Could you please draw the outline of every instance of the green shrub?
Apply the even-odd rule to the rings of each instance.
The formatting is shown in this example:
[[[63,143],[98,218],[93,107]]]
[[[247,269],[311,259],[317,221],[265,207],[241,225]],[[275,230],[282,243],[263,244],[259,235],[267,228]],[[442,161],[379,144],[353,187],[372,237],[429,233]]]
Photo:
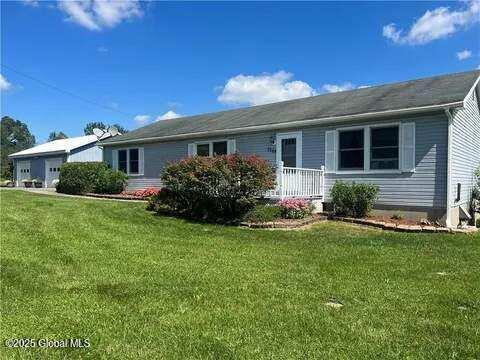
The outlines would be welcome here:
[[[104,162],[73,162],[71,163],[64,163],[60,168],[59,181],[56,188],[57,192],[70,194],[97,193],[116,194],[122,192],[127,182],[127,176],[122,172],[110,169]]]
[[[479,228],[480,228],[480,218],[476,220],[476,227]]]
[[[119,194],[124,190],[127,183],[128,178],[126,174],[120,171],[113,170],[108,168],[101,171],[100,172],[94,187],[94,192],[102,194]]]
[[[219,221],[229,221],[239,219],[256,204],[257,197],[261,196],[268,190],[274,188],[275,182],[275,173],[273,167],[266,161],[256,156],[243,156],[236,154],[212,157],[192,157],[167,165],[162,177],[162,182],[168,191],[161,195],[164,203],[177,214],[191,218]]]
[[[358,183],[360,184],[336,181],[330,193],[332,200],[334,213],[338,215],[356,217],[358,218],[367,216],[372,210],[379,193],[379,189],[377,185]]]
[[[283,210],[280,206],[276,205],[266,204],[268,205],[262,204],[254,206],[254,208],[247,212],[244,218],[245,221],[253,223],[260,223],[271,222],[280,219],[282,216]]]
[[[391,217],[391,219],[396,220],[403,220],[404,218],[404,216],[400,213],[394,213]]]

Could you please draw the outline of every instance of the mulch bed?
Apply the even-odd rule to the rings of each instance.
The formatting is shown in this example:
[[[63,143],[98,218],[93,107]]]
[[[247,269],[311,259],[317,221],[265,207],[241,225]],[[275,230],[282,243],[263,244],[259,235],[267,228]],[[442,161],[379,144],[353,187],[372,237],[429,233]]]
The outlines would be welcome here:
[[[435,232],[442,233],[472,233],[478,231],[478,228],[471,226],[464,228],[448,228],[435,225],[422,225],[417,222],[402,220],[380,220],[373,218],[354,218],[334,216],[330,216],[329,219],[352,223],[380,228],[386,230],[405,232],[426,232],[431,233]]]

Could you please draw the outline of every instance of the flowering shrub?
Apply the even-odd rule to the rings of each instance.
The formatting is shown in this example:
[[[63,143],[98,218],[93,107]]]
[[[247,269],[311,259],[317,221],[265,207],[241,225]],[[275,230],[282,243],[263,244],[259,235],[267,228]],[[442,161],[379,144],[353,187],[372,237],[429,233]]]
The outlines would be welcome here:
[[[302,199],[297,199],[293,198],[289,199],[280,200],[277,205],[282,208],[282,217],[288,219],[301,219],[306,217],[312,214],[313,207],[309,201]]]
[[[275,172],[271,165],[266,161],[257,156],[243,156],[235,154],[211,157],[190,157],[175,163],[170,163],[166,168],[162,176],[162,182],[168,191],[164,193],[163,188],[159,200],[169,207],[171,212],[191,218],[204,219],[216,221],[227,221],[239,219],[256,204],[256,199],[275,186]]]
[[[147,189],[142,189],[134,191],[134,192],[130,194],[136,197],[147,198],[148,198],[152,196],[157,195],[161,190],[157,188],[145,188]]]

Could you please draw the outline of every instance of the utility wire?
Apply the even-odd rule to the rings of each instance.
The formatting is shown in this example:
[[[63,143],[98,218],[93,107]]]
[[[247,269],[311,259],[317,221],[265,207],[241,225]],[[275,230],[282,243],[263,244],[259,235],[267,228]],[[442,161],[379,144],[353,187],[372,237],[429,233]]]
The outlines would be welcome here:
[[[15,73],[38,83],[49,88],[61,93],[72,97],[87,103],[91,105],[97,106],[108,110],[113,111],[128,117],[132,117],[136,115],[127,113],[110,106],[102,104],[84,97],[71,92],[67,90],[64,90],[56,86],[39,79],[15,69],[10,66],[1,63],[1,66]]]

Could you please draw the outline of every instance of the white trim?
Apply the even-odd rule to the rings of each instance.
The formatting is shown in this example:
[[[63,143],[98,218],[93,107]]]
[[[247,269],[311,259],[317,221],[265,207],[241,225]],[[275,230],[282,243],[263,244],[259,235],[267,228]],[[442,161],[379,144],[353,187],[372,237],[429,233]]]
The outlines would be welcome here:
[[[480,80],[480,76],[479,76],[474,83],[463,100],[463,107],[466,107],[470,97],[475,90],[476,87]]]
[[[302,159],[303,161],[302,151],[303,147],[302,143],[302,139],[303,135],[301,130],[296,132],[282,133],[276,133],[276,163],[282,162],[281,153],[282,149],[281,148],[281,140],[285,139],[289,139],[296,138],[296,166],[294,167],[301,168],[302,166]]]
[[[335,129],[336,133],[335,140],[336,141],[335,148],[336,163],[335,171],[329,173],[349,175],[347,174],[400,174],[404,172],[411,172],[409,171],[402,171],[401,164],[402,155],[401,128],[402,122],[389,122],[387,123],[373,124],[349,126],[347,127],[342,127]],[[399,139],[398,150],[398,154],[399,158],[398,163],[398,169],[388,169],[382,170],[370,169],[371,145],[371,128],[387,128],[389,127],[398,127],[398,135]],[[364,166],[363,170],[340,170],[340,163],[338,154],[340,150],[339,147],[339,133],[345,131],[353,131],[356,130],[364,130]]]
[[[334,122],[338,123],[364,119],[369,120],[379,117],[426,113],[437,110],[442,110],[446,107],[459,107],[463,106],[463,101],[459,101],[450,103],[394,110],[390,110],[350,115],[336,116],[294,121],[287,121],[282,123],[276,124],[255,125],[251,126],[221,130],[212,130],[175,135],[161,136],[120,141],[100,143],[103,146],[110,146],[123,144],[165,141],[179,140],[205,136],[213,136],[246,133],[267,130],[273,130],[286,129],[314,125],[321,125]]]
[[[447,199],[447,203],[446,226],[451,228],[452,224],[451,214],[452,206],[451,192],[452,182],[452,148],[453,124],[454,120],[453,116],[450,111],[450,109],[445,109],[445,113],[447,117],[448,124],[447,147],[447,195],[446,193]]]
[[[119,157],[118,152],[121,151],[125,150],[127,155],[127,172],[126,174],[130,177],[143,176],[145,172],[140,170],[144,170],[144,154],[142,159],[141,155],[141,151],[145,152],[143,147],[131,146],[133,147],[125,147],[112,150],[117,152],[116,157],[116,164],[113,160],[113,152],[112,155],[112,162],[113,162],[112,166],[115,170],[119,170]],[[130,173],[130,150],[133,149],[138,149],[138,173]],[[141,161],[143,161],[143,164],[140,164]]]

